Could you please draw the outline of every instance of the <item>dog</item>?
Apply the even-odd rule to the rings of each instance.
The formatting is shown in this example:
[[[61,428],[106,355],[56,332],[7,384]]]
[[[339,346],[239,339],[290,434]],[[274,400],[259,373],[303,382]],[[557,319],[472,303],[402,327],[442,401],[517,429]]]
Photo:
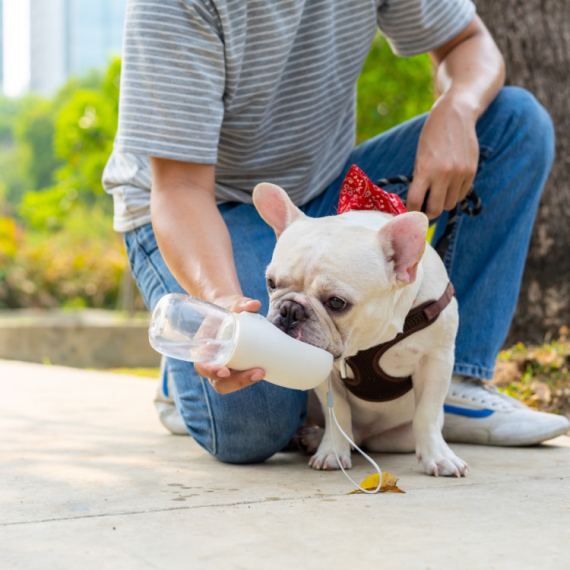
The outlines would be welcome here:
[[[391,401],[373,402],[358,398],[348,390],[343,375],[350,381],[355,375],[345,360],[360,352],[392,339],[402,331],[406,317],[413,307],[441,297],[449,283],[446,269],[434,249],[427,242],[428,218],[417,211],[394,216],[379,211],[351,211],[338,215],[315,219],[307,216],[293,204],[284,190],[274,184],[262,183],[255,187],[253,195],[254,204],[260,215],[276,232],[277,242],[266,276],[270,303],[268,320],[292,337],[328,351],[335,357],[332,378],[335,412],[340,425],[356,444],[372,452],[415,452],[427,475],[460,477],[467,474],[469,466],[452,451],[442,437],[443,403],[451,380],[458,320],[457,301],[453,298],[432,325],[403,339],[382,355],[378,364],[386,374],[397,377],[411,376],[414,389]],[[334,450],[333,437],[340,461],[345,469],[351,468],[351,446],[325,415],[325,429],[306,430],[305,439],[312,456],[309,463],[314,469],[340,469]],[[326,381],[314,390],[322,406],[326,411],[328,387]]]

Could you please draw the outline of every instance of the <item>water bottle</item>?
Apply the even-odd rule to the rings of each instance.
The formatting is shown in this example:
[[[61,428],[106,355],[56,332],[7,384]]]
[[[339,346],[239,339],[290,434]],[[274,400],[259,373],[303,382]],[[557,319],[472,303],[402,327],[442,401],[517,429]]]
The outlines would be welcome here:
[[[259,367],[265,370],[265,380],[284,387],[303,390],[313,389],[326,380],[333,366],[333,356],[329,352],[294,339],[283,332],[260,315],[246,312],[234,313],[214,304],[183,294],[168,294],[160,299],[153,312],[149,332],[150,345],[159,353],[180,360],[226,366],[236,370],[246,370]]]

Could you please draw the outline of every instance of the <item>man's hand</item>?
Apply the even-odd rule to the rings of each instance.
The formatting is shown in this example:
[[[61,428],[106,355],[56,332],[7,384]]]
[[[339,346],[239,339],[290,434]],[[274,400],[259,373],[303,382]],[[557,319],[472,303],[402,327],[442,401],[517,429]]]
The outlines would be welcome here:
[[[479,150],[475,127],[477,120],[497,95],[503,84],[505,75],[503,58],[491,36],[479,17],[475,15],[466,28],[450,41],[431,52],[430,56],[437,67],[437,82],[442,94],[433,107],[425,123],[419,140],[414,171],[414,179],[408,191],[407,206],[409,210],[420,211],[426,194],[430,190],[426,211],[430,219],[436,218],[445,210],[450,210],[465,197],[473,182],[478,166]]]
[[[450,210],[465,197],[473,182],[477,169],[479,154],[479,147],[475,129],[476,117],[470,109],[463,107],[459,101],[444,95],[435,104],[427,119],[420,136],[414,170],[414,177],[408,193],[407,202],[408,210],[420,211],[427,191],[430,191],[425,214],[431,219],[437,218],[445,210]]]
[[[245,371],[236,371],[220,365],[207,365],[203,363],[195,363],[196,370],[201,377],[207,378],[216,392],[223,394],[227,394],[249,386],[264,378],[265,374],[264,369],[256,368]],[[245,311],[255,313],[260,310],[261,304],[258,300],[254,300],[237,295],[212,300],[212,302],[233,312],[239,313]]]

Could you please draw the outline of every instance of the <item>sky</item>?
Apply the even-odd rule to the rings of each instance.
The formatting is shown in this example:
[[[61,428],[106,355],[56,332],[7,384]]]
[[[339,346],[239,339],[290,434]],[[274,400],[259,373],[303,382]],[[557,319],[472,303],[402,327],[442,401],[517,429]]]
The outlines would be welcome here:
[[[4,10],[4,91],[7,96],[13,97],[23,94],[26,90],[29,83],[29,61],[30,55],[29,34],[29,0],[3,0]]]

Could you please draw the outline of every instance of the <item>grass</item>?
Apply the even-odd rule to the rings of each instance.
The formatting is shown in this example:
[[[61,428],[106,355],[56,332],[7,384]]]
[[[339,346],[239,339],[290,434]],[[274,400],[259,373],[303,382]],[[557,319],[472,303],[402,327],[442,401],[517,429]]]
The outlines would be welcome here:
[[[150,378],[158,379],[160,370],[159,368],[115,368],[113,369],[106,369],[103,371],[115,373],[131,375]]]

